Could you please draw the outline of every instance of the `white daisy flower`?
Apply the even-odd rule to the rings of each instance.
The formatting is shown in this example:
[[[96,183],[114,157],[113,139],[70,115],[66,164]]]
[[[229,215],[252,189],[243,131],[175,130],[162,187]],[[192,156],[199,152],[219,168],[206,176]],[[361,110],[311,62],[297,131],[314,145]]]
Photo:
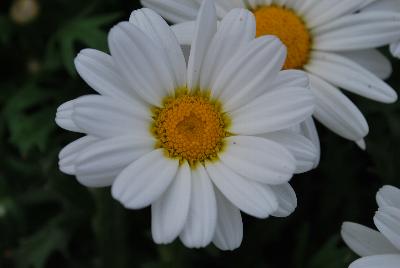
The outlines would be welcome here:
[[[218,32],[216,11],[212,1],[205,1],[201,8],[196,22],[194,39],[187,66],[177,38],[165,21],[150,9],[143,9],[133,12],[129,21],[118,24],[109,32],[110,55],[91,49],[81,51],[75,61],[77,70],[83,79],[100,94],[81,97],[60,106],[55,121],[64,129],[87,134],[63,149],[60,154],[60,169],[67,174],[75,175],[81,184],[91,187],[103,187],[112,185],[112,195],[128,209],[140,209],[151,205],[152,219],[152,236],[156,243],[166,244],[179,237],[187,247],[203,247],[212,242],[221,249],[232,250],[238,247],[242,241],[243,229],[240,211],[259,218],[266,218],[271,215],[282,217],[288,216],[296,208],[296,195],[288,183],[293,174],[311,169],[316,158],[316,149],[310,141],[290,129],[310,116],[314,109],[314,97],[307,88],[308,78],[302,71],[281,71],[286,55],[286,48],[276,37],[268,36],[255,39],[255,19],[251,13],[243,9],[234,9],[222,20]]]
[[[380,232],[358,224],[349,222],[345,222],[342,227],[342,236],[347,245],[357,254],[362,257],[351,264],[349,268],[396,268],[400,267],[400,190],[392,186],[384,186],[377,194],[377,201],[379,208],[374,218],[374,223]]]
[[[289,53],[283,69],[301,69],[307,71],[310,77],[311,89],[317,99],[317,106],[313,116],[327,127],[342,137],[356,142],[361,148],[365,149],[365,143],[363,139],[370,131],[366,120],[363,115],[353,103],[339,88],[384,103],[391,103],[397,101],[397,94],[391,87],[379,78],[388,77],[391,72],[390,62],[374,48],[385,45],[400,39],[400,14],[393,12],[374,12],[353,14],[372,1],[370,0],[331,0],[327,1],[315,0],[215,0],[218,15],[220,19],[230,10],[237,7],[246,8],[255,14],[257,25],[257,36],[270,35],[277,35],[287,47]],[[143,5],[151,7],[173,23],[180,23],[173,27],[174,31],[183,45],[190,44],[193,37],[193,20],[197,13],[201,0],[142,0]]]
[[[364,8],[363,7],[362,12],[385,12],[389,11],[400,12],[400,1],[398,0],[377,0],[372,3],[368,5]],[[394,42],[390,44],[390,50],[393,56],[399,58],[400,58],[400,38]]]

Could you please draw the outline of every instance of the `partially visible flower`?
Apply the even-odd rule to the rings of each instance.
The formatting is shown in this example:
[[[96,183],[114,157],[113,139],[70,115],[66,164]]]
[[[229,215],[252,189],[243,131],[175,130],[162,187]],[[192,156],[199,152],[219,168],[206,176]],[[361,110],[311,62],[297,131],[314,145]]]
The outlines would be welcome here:
[[[246,8],[255,14],[257,25],[257,36],[270,35],[277,35],[288,48],[288,56],[284,66],[285,69],[299,69],[306,70],[310,77],[311,90],[315,94],[317,101],[314,117],[331,130],[344,138],[355,141],[361,148],[365,149],[364,137],[369,133],[369,127],[364,116],[353,103],[339,88],[384,103],[391,103],[397,101],[397,93],[386,83],[379,78],[388,78],[391,72],[391,64],[376,48],[390,43],[400,39],[400,14],[394,11],[362,13],[354,13],[372,1],[370,0],[330,0],[326,1],[316,0],[221,0],[215,2],[217,6],[217,14],[221,18],[230,10],[237,7]],[[201,0],[142,0],[143,5],[151,7],[173,23],[180,23],[173,27],[181,44],[190,44],[193,37],[193,20],[198,10]]]
[[[400,1],[398,0],[377,0],[368,5],[363,9],[362,8],[362,12],[368,12],[373,11],[371,12],[381,11],[385,12],[389,11],[400,12]],[[393,56],[400,58],[400,37],[398,40],[390,44],[390,50]]]
[[[344,241],[355,253],[362,257],[351,264],[349,268],[396,268],[400,267],[400,190],[392,186],[384,186],[377,194],[377,200],[379,208],[374,218],[375,224],[379,232],[364,226],[355,223],[347,222],[343,224],[341,233]]]
[[[15,23],[20,24],[26,24],[32,21],[36,18],[39,13],[39,5],[36,0],[14,0],[11,6],[10,12],[10,16]]]
[[[308,78],[302,71],[281,71],[286,57],[286,49],[276,37],[266,36],[255,39],[255,19],[251,13],[243,9],[234,9],[224,17],[217,32],[216,10],[211,1],[204,1],[195,24],[194,38],[187,66],[177,39],[165,21],[153,11],[146,9],[134,11],[129,21],[118,24],[111,30],[108,38],[111,56],[89,48],[81,51],[75,61],[76,68],[83,79],[100,94],[81,97],[61,105],[57,111],[56,122],[65,129],[87,135],[65,147],[60,153],[60,169],[67,174],[75,175],[80,183],[90,187],[112,186],[112,195],[128,209],[139,209],[151,205],[153,240],[164,245],[179,237],[187,247],[203,247],[212,242],[221,249],[232,250],[242,244],[243,226],[240,211],[259,218],[273,216],[284,217],[293,212],[297,204],[295,193],[288,182],[295,173],[307,171],[313,167],[317,153],[312,143],[293,129],[313,113],[314,97],[308,89]]]

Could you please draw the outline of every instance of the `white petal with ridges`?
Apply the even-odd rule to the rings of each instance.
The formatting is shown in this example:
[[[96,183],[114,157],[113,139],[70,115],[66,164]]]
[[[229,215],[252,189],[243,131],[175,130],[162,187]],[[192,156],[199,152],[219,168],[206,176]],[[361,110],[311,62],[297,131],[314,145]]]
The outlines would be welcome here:
[[[385,185],[385,186],[381,188],[378,192],[376,196],[377,204],[378,202],[379,207],[385,207],[390,206],[395,207],[400,209],[400,189],[397,188],[389,185]]]
[[[160,46],[155,44],[152,39],[137,27],[130,23],[126,22],[121,22],[112,28],[108,37],[108,41],[111,54],[121,74],[136,93],[138,94],[148,103],[156,106],[160,106],[164,97],[168,94],[172,93],[174,89],[175,74],[168,64],[168,59],[166,53]]]
[[[264,36],[253,40],[241,48],[239,52],[227,62],[214,82],[210,86],[211,92],[213,97],[218,97],[222,102],[226,111],[231,111],[247,103],[270,89],[269,85],[275,78],[281,69],[286,57],[286,48],[276,37],[270,36]]]
[[[279,184],[288,182],[292,177],[296,167],[296,161],[290,152],[282,145],[270,140],[259,137],[245,136],[234,136],[226,138],[226,148],[219,156],[222,162],[236,173],[251,180],[257,181],[261,183],[272,184]]]
[[[367,98],[386,103],[394,103],[397,99],[397,95],[393,88],[369,71],[351,60],[333,53],[319,52],[314,52],[312,56],[311,63],[305,66],[306,70],[339,87]]]
[[[151,10],[146,8],[133,11],[130,17],[129,22],[135,25],[149,36],[153,41],[157,45],[162,46],[166,55],[169,64],[169,68],[173,71],[175,80],[175,88],[182,87],[186,85],[186,64],[184,56],[181,48],[175,35],[171,30],[169,26],[158,14]]]
[[[294,132],[292,131],[285,130],[261,135],[265,138],[276,142],[284,147],[293,155],[296,160],[296,168],[295,173],[303,173],[313,169],[316,161],[316,158],[319,157],[319,153],[317,149],[311,141],[300,134]]]
[[[388,254],[400,252],[379,232],[359,224],[355,223],[348,222],[344,222],[341,231],[341,235],[346,244],[359,256],[366,256],[384,254]]]
[[[77,71],[89,86],[102,95],[129,101],[135,101],[136,97],[135,93],[125,82],[124,78],[119,73],[111,56],[95,49],[82,49],[79,53],[74,62]]]
[[[139,158],[153,150],[156,141],[149,137],[136,137],[128,135],[130,136],[121,136],[99,141],[82,151],[76,161],[76,173],[78,181],[86,186],[93,187],[102,187],[111,185],[119,173],[125,168]]]
[[[393,12],[363,12],[365,13],[350,14],[316,28],[313,30],[315,38],[315,50],[336,51],[344,51],[349,50],[373,48],[385,45],[398,40],[400,35],[400,14]]]
[[[300,123],[312,115],[314,111],[315,100],[314,96],[310,90],[306,88],[292,87],[268,92],[260,96],[253,101],[238,109],[229,113],[232,119],[232,125],[229,131],[236,134],[246,135],[259,134],[285,129]]]
[[[379,50],[375,49],[366,49],[362,50],[347,51],[339,52],[338,54],[350,59],[371,72],[380,78],[385,79],[389,78],[392,73],[392,65],[389,59],[384,56]]]
[[[255,38],[255,29],[256,29],[254,16],[249,11],[242,9],[234,9],[225,16],[220,24],[218,31],[214,36],[211,42],[207,53],[205,57],[200,77],[200,87],[203,89],[211,89],[211,86],[220,74],[222,70],[230,59],[238,52],[240,48]]]
[[[86,133],[100,137],[110,137],[131,134],[135,136],[145,136],[149,135],[150,117],[150,112],[144,108],[131,105],[126,102],[108,97],[97,95],[89,95],[78,98],[74,102],[72,118],[76,125]]]
[[[113,197],[122,203],[126,208],[135,209],[144,208],[160,198],[175,177],[178,169],[179,164],[177,160],[166,158],[165,153],[162,149],[157,149],[145,155],[134,162],[122,171],[116,179],[112,187],[112,193]]]
[[[289,183],[283,183],[285,184],[277,185],[272,185],[271,187],[274,192],[276,197],[277,197],[278,203],[278,208],[273,214],[272,212],[272,216],[279,217],[287,217],[292,214],[295,210],[297,206],[297,199],[295,191],[293,189]]]
[[[81,152],[83,151],[89,146],[94,143],[98,141],[98,138],[91,136],[85,136],[81,138],[80,138],[69,144],[62,149],[59,154],[59,167],[61,171],[67,174],[71,175],[75,175],[76,171],[75,167],[76,161]]]
[[[153,203],[151,209],[152,219],[152,236],[154,241],[159,244],[165,244],[170,243],[177,238],[183,229],[186,222],[190,204],[191,190],[191,171],[187,162],[180,165],[177,175],[169,187],[159,199]]]
[[[185,226],[180,236],[180,238],[184,245],[190,248],[198,248],[207,246],[211,242],[215,232],[217,221],[217,208],[216,199],[213,186],[207,173],[202,165],[198,165],[192,172],[191,195],[189,212]]]
[[[196,17],[198,11],[199,5],[196,1],[190,0],[140,0],[143,6],[150,8],[158,13],[163,17],[170,21],[170,22],[177,23],[189,20],[194,20]]]
[[[207,171],[211,179],[218,189],[223,193],[226,198],[242,211],[252,216],[259,218],[266,218],[278,208],[278,202],[272,190],[266,185],[262,185],[254,181],[249,180],[232,171],[231,169],[221,162],[209,163],[206,166]]]
[[[243,237],[243,224],[240,211],[228,200],[223,195],[218,189],[215,190],[216,195],[218,215],[217,225],[214,237],[213,242],[219,249],[224,250],[234,250],[240,247]]]
[[[395,207],[380,207],[376,214],[374,218],[374,222],[376,226],[383,235],[400,251],[400,209]]]
[[[217,20],[215,7],[213,1],[209,0],[204,0],[200,9],[196,23],[194,34],[194,38],[192,43],[191,50],[188,63],[188,72],[187,76],[188,82],[188,88],[192,90],[198,89],[200,85],[200,77],[202,65],[211,41],[217,30]]]
[[[310,87],[316,98],[316,108],[314,114],[315,118],[319,120],[323,124],[334,132],[341,136],[350,140],[357,141],[365,137],[369,133],[369,128],[366,120],[359,110],[340,90],[316,76],[310,74]]]
[[[388,255],[381,255],[369,256],[361,258],[352,263],[349,267],[350,268],[396,268],[400,267],[400,254],[395,254],[397,255],[391,254],[392,255],[386,254]]]

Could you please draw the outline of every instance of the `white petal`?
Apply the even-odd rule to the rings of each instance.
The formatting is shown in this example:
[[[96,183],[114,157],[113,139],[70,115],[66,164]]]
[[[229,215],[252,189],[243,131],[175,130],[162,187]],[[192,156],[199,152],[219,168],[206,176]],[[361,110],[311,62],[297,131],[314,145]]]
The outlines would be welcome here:
[[[266,218],[278,208],[278,202],[271,188],[266,185],[261,185],[261,184],[244,178],[233,171],[221,162],[209,163],[206,166],[207,171],[216,187],[223,193],[226,198],[242,211],[252,216],[259,218]]]
[[[235,56],[239,49],[255,38],[255,31],[256,29],[254,16],[249,11],[242,9],[234,9],[227,14],[221,22],[218,30],[211,42],[207,53],[204,60],[200,78],[200,88],[205,89],[211,89],[211,86],[220,74],[223,68],[231,58]]]
[[[363,9],[362,12],[373,11],[393,11],[400,12],[400,6],[398,0],[378,0],[380,1],[375,1]]]
[[[389,185],[386,185],[379,190],[376,197],[379,207],[383,207],[390,206],[395,207],[400,209],[400,189],[397,188]]]
[[[310,117],[314,110],[315,99],[311,91],[306,88],[292,87],[290,88],[282,88],[279,90],[272,91],[262,95],[246,105],[236,110],[231,112],[232,124],[230,131],[233,133],[246,135],[266,133],[280,130],[288,128],[301,122]]]
[[[208,49],[212,39],[217,30],[217,20],[215,7],[213,1],[209,0],[204,0],[200,9],[198,16],[194,33],[194,37],[189,58],[187,80],[188,78],[188,88],[192,90],[198,89],[200,85],[200,77],[202,65]]]
[[[304,67],[306,70],[320,77],[336,86],[368,98],[385,103],[391,103],[397,101],[397,94],[391,87],[366,69],[349,59],[333,53],[319,52],[314,52],[312,56],[311,63]]]
[[[72,117],[75,100],[71,100],[69,101],[64,103],[58,107],[55,120],[56,124],[60,127],[66,130],[67,130],[80,133],[84,133],[84,131],[78,126],[76,124],[73,120]]]
[[[396,41],[398,42],[395,42],[391,44],[390,45],[390,51],[394,57],[400,58],[400,41]]]
[[[374,230],[359,224],[349,222],[345,222],[342,226],[341,235],[346,244],[358,255],[363,257],[364,256],[383,254],[397,253],[398,251],[382,234]]]
[[[82,151],[77,158],[75,166],[77,179],[82,184],[89,187],[102,187],[111,185],[119,173],[130,164],[136,160],[154,149],[155,141],[149,137],[134,137],[130,136],[122,136],[99,141],[89,146]]]
[[[215,232],[217,220],[217,208],[216,199],[213,186],[203,166],[199,164],[192,172],[191,179],[191,195],[189,212],[185,226],[180,236],[180,238],[184,245],[190,248],[198,248],[207,246],[211,242]]]
[[[281,69],[284,63],[286,56],[286,48],[277,37],[269,36],[264,36],[253,40],[241,48],[240,51],[227,62],[214,83],[210,86],[213,97],[218,97],[222,102],[226,111],[231,111],[250,101],[269,90],[273,89],[270,85]]]
[[[164,97],[168,94],[172,94],[174,90],[175,75],[173,71],[169,66],[167,56],[164,50],[160,46],[155,44],[152,39],[131,23],[125,22],[121,22],[112,28],[109,34],[108,39],[111,54],[120,72],[134,91],[135,91],[147,102],[153,105],[160,106]]]
[[[296,70],[282,70],[284,71],[280,71],[278,75],[270,87],[275,89],[276,90],[280,88],[289,87],[309,87],[309,80],[307,75],[304,71]]]
[[[112,193],[113,197],[122,203],[126,208],[135,209],[144,208],[160,198],[175,177],[178,167],[178,161],[167,158],[162,148],[151,152],[140,158],[123,170],[116,179],[112,187]]]
[[[189,209],[191,192],[191,173],[189,165],[186,163],[181,164],[176,177],[164,194],[158,200],[152,204],[151,210],[152,218],[152,235],[155,242],[161,244],[165,244],[170,243],[177,238],[180,233],[183,229],[186,222]]]
[[[366,149],[366,144],[365,139],[360,139],[362,140],[356,141],[356,142],[357,145],[360,149],[365,151]]]
[[[393,255],[379,255],[364,257],[357,260],[350,265],[349,268],[396,268],[400,267],[400,254],[395,254],[397,255],[391,254]]]
[[[72,118],[76,125],[86,133],[100,137],[110,137],[131,134],[135,136],[149,136],[150,117],[150,113],[147,109],[136,106],[134,102],[132,106],[126,102],[108,97],[97,95],[90,95],[77,98],[74,103]]]
[[[129,22],[136,26],[144,32],[152,39],[155,44],[161,46],[164,50],[165,55],[166,53],[168,64],[169,62],[169,68],[173,71],[175,80],[175,88],[179,88],[186,85],[186,64],[184,56],[181,48],[175,35],[171,30],[167,23],[156,13],[149,9],[143,8],[145,9],[140,9],[133,12],[130,17]]]
[[[345,51],[338,53],[343,56],[344,56],[357,63],[361,66],[365,68],[380,78],[385,79],[389,78],[392,73],[392,65],[389,59],[386,58],[379,50],[375,49],[366,49],[364,50]]]
[[[164,17],[168,20],[173,23],[177,23],[189,20],[194,20],[198,11],[199,5],[196,1],[190,0],[141,0],[142,5],[156,11],[158,13],[163,17]]]
[[[234,250],[240,247],[243,237],[243,224],[240,211],[228,200],[226,199],[220,191],[216,189],[216,195],[218,215],[217,225],[214,237],[213,242],[219,249],[224,250]]]
[[[233,136],[226,139],[226,148],[219,156],[221,161],[227,166],[235,172],[244,177],[261,183],[272,184],[281,184],[289,181],[293,175],[296,167],[296,161],[290,152],[285,147],[271,140],[259,137],[245,136]]]
[[[307,26],[311,28],[316,27],[314,26],[322,25],[330,21],[334,21],[344,15],[352,13],[356,11],[361,7],[365,0],[354,0],[350,1],[340,1],[336,2],[330,1],[314,1],[316,5],[320,4],[322,7],[322,4],[328,3],[332,4],[323,11],[312,17],[310,15],[307,20]]]
[[[285,130],[261,135],[265,138],[276,142],[285,147],[294,157],[296,161],[296,168],[295,173],[303,173],[313,169],[316,161],[316,158],[320,155],[317,149],[311,141],[300,134],[296,133],[292,131]]]
[[[341,136],[350,140],[357,141],[365,137],[369,133],[369,128],[365,118],[355,105],[341,92],[335,87],[316,76],[310,74],[310,83],[311,89],[314,93],[317,99],[316,104],[316,109],[314,115],[319,121],[331,130]]]
[[[135,101],[135,92],[126,84],[124,80],[118,72],[111,56],[103,52],[92,49],[85,49],[80,51],[74,62],[76,69],[80,75],[90,87],[97,91],[99,94],[124,100],[128,99],[129,100]]]
[[[176,24],[171,26],[171,30],[173,31],[177,38],[180,45],[185,45],[190,47],[194,38],[194,33],[196,26],[196,21],[188,21],[182,23]]]
[[[81,138],[80,138],[69,144],[62,149],[59,154],[59,167],[61,171],[67,174],[71,175],[75,175],[76,172],[75,167],[76,161],[79,154],[92,144],[98,141],[98,139],[94,137],[90,136],[85,136]]]
[[[292,187],[291,187],[289,183],[285,183],[285,184],[271,186],[272,190],[273,190],[278,201],[278,209],[273,214],[272,212],[272,216],[279,217],[287,217],[292,214],[295,210],[297,206],[297,199],[296,194]]]
[[[362,12],[364,13],[349,14],[315,29],[314,30],[315,40],[315,50],[338,51],[373,48],[385,45],[398,40],[400,37],[400,14],[393,12]]]
[[[376,226],[383,235],[400,251],[400,209],[393,207],[380,207],[376,214],[374,218],[374,222]]]
[[[315,168],[319,165],[321,154],[321,149],[319,137],[314,121],[312,117],[310,117],[304,121],[300,124],[300,132],[308,139],[313,143],[314,147],[316,150],[316,156],[313,168]]]

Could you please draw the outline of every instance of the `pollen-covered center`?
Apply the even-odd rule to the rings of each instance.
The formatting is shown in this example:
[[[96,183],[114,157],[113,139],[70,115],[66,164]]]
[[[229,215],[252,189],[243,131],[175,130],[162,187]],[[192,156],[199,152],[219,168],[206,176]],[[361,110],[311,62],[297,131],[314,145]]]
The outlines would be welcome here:
[[[223,146],[223,138],[227,136],[225,129],[227,122],[225,115],[220,110],[220,104],[211,101],[209,97],[198,93],[191,94],[186,92],[182,94],[178,94],[174,97],[168,97],[164,102],[164,107],[155,109],[154,116],[154,123],[153,132],[159,142],[158,146],[165,149],[169,157],[187,160],[191,165],[208,160],[214,159]]]
[[[311,36],[303,20],[295,13],[289,9],[272,5],[273,6],[265,6],[255,9],[253,12],[256,18],[256,33],[257,37],[265,35],[274,35],[280,38],[280,40],[287,46],[287,58],[283,68],[286,69],[300,69],[308,62],[311,45]]]

